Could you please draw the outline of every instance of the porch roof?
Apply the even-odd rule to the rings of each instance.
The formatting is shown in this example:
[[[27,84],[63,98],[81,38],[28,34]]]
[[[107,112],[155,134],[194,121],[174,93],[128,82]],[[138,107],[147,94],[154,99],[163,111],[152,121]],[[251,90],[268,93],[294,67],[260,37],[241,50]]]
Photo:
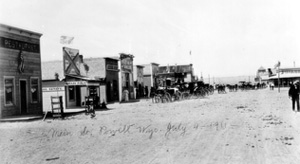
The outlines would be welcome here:
[[[300,73],[281,73],[279,76],[279,78],[300,78]],[[278,79],[278,74],[275,75],[277,76],[273,76],[268,79]]]

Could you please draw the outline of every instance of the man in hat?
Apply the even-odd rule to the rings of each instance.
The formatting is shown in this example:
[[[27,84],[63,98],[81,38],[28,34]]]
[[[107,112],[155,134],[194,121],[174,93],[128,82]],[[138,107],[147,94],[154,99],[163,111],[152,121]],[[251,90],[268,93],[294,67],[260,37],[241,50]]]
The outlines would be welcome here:
[[[290,88],[288,94],[289,92],[289,96],[292,100],[292,106],[293,112],[294,110],[296,112],[299,111],[300,111],[299,106],[299,91],[300,93],[299,85],[299,81],[297,81],[295,82],[290,84]],[[295,102],[297,104],[297,111],[296,111],[295,110]]]

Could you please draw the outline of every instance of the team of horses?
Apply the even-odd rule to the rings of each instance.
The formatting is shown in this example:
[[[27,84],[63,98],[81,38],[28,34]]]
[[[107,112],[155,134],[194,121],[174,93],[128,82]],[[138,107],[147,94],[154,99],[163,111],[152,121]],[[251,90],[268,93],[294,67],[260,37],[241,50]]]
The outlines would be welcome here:
[[[158,87],[156,88],[152,87],[150,93],[150,97],[152,98],[152,102],[156,103],[163,102],[161,103],[168,102],[172,102],[176,101],[189,99],[194,98],[202,98],[206,96],[210,95],[214,93],[214,87],[208,84],[204,84],[203,82],[193,82],[191,83],[186,83],[174,84],[171,86],[162,87]]]
[[[226,90],[229,90],[229,92],[235,92],[239,90],[244,91],[257,89],[266,88],[266,84],[265,83],[259,84],[261,83],[253,84],[249,82],[245,82],[237,84],[226,84],[228,85],[222,84],[218,84],[214,86],[209,84],[206,84],[201,81],[200,82],[182,83],[178,84],[174,84],[171,86],[162,87],[158,87],[156,88],[152,87],[150,93],[150,97],[152,98],[152,102],[156,103],[163,102],[161,103],[168,102],[172,102],[176,101],[189,99],[194,98],[202,98],[209,95],[213,94],[216,89],[219,94],[227,94]]]

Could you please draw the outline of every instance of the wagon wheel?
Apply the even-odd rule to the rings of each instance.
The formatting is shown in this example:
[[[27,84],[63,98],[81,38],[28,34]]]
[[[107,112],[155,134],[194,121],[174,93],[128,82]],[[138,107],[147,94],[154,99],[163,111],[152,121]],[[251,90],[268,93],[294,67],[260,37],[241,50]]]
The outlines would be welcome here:
[[[197,90],[194,94],[196,98],[198,98],[202,97],[202,91],[201,90]]]
[[[167,92],[165,93],[165,97],[167,101],[168,102],[172,102],[172,96]]]
[[[186,100],[190,98],[190,94],[186,92],[183,92],[181,95],[181,99],[184,100]]]
[[[180,101],[182,97],[182,93],[179,91],[177,91],[175,95],[175,100],[176,100]]]
[[[154,103],[158,103],[161,102],[161,95],[159,94],[155,94],[152,99],[153,104]]]

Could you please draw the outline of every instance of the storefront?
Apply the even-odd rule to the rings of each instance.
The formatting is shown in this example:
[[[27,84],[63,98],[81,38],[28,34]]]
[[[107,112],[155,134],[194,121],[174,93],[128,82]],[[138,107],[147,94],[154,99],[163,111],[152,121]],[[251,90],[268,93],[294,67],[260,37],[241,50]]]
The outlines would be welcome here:
[[[135,98],[138,99],[143,97],[147,95],[145,95],[144,80],[143,73],[144,66],[140,65],[135,65],[134,68],[134,72],[133,70],[134,78],[133,76],[134,81],[135,91]],[[145,88],[148,89],[148,87]]]
[[[21,115],[36,114],[42,114],[42,102],[41,79],[41,65],[40,42],[40,38],[42,34],[23,29],[1,24],[0,25],[0,87],[0,118],[11,116]]]
[[[72,77],[66,76],[66,78],[61,80],[43,80],[43,91],[44,107],[44,111],[51,111],[51,96],[62,96],[64,110],[66,111],[69,109],[84,108],[85,106],[85,97],[90,96],[95,97],[96,99],[96,103],[97,107],[100,107],[100,86],[102,82],[99,80],[93,80],[81,77]]]
[[[133,99],[134,97],[134,90],[133,71],[133,60],[134,56],[129,54],[125,54],[121,53],[120,56],[120,69],[121,67],[120,75],[121,83],[120,90],[120,94],[121,98],[119,98],[123,101],[126,101],[127,97],[129,99]]]
[[[276,75],[270,77],[269,79],[270,83],[273,83],[275,87],[279,87],[278,86],[279,83],[280,87],[289,87],[290,83],[292,83],[297,80],[300,80],[300,68],[298,67],[294,67],[292,68],[282,68],[281,67],[280,72],[278,76],[278,69]]]
[[[101,101],[106,99],[105,95],[102,92],[104,91],[103,86],[105,86],[105,82],[103,78],[99,78],[87,76],[93,74],[89,72],[94,69],[90,69],[87,63],[84,63],[83,57],[79,54],[79,50],[63,47],[63,61],[51,61],[42,63],[43,73],[43,91],[44,111],[48,111],[51,110],[51,96],[62,96],[64,110],[66,111],[69,109],[81,109],[85,108],[85,98],[89,96],[95,98],[96,107],[100,107]]]
[[[94,77],[98,79],[103,79],[104,82],[105,80],[105,84],[101,83],[100,90],[101,90],[100,94],[102,98],[101,99],[101,103],[103,102],[107,103],[108,102],[114,102],[119,101],[119,90],[118,85],[119,81],[118,77],[119,71],[118,63],[119,61],[120,60],[113,57],[106,57],[102,58],[91,58],[83,59],[85,60],[83,61],[89,65],[89,71],[88,75],[91,77]]]
[[[97,98],[96,99],[96,104],[99,108],[100,104],[100,81],[84,79],[80,78],[67,78],[66,81],[66,86],[65,88],[67,92],[66,93],[66,109],[71,108],[78,108],[85,107],[85,97],[89,96]]]

